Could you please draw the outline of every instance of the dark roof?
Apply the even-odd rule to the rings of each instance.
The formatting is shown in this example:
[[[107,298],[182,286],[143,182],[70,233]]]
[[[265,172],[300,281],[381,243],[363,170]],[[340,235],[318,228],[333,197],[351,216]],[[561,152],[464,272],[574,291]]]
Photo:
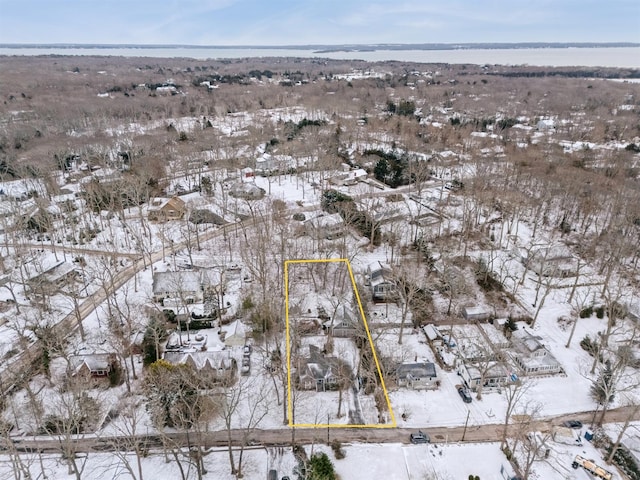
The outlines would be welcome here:
[[[415,379],[425,378],[432,377],[437,377],[434,363],[428,362],[423,362],[421,363],[412,363],[400,364],[396,369],[396,375],[399,377],[403,377],[410,376]]]

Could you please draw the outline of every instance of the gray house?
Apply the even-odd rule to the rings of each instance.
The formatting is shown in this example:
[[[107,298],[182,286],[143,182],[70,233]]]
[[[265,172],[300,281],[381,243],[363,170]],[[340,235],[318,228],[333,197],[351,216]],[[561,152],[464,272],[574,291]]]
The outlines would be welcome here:
[[[438,387],[438,379],[434,363],[428,362],[422,362],[420,363],[406,363],[398,365],[395,371],[396,384],[399,386],[405,386],[415,390],[434,389]]]
[[[355,313],[343,306],[337,309],[332,319],[325,322],[323,326],[327,332],[332,334],[335,337],[355,337],[359,332],[360,323]]]
[[[338,389],[341,377],[346,376],[350,378],[353,376],[351,367],[343,361],[335,357],[325,356],[317,346],[309,345],[309,357],[298,359],[297,376],[297,387],[302,390],[314,390],[318,392]]]
[[[248,182],[238,182],[230,187],[229,194],[233,197],[248,200],[255,200],[263,198],[267,192],[265,190],[252,183]]]
[[[378,261],[368,265],[366,281],[366,284],[370,286],[373,300],[376,301],[385,301],[396,298],[397,285],[392,278],[392,272],[390,267]]]

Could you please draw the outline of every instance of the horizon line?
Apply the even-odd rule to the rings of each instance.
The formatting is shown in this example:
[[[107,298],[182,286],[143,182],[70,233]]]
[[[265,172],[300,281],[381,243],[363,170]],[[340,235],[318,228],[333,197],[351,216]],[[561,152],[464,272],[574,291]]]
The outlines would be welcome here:
[[[169,43],[165,44],[155,43],[89,43],[77,42],[27,43],[20,42],[12,43],[0,43],[0,48],[41,48],[45,47],[66,48],[183,48],[256,49],[350,49],[376,48],[381,49],[401,49],[406,50],[417,47],[432,49],[459,49],[485,47],[495,48],[508,47],[558,48],[575,47],[579,48],[600,47],[640,47],[640,42],[612,41],[566,42],[531,42],[455,42],[437,43],[433,42],[423,43],[349,43],[327,44],[284,44],[266,45],[262,44],[256,45],[244,44],[230,45]]]

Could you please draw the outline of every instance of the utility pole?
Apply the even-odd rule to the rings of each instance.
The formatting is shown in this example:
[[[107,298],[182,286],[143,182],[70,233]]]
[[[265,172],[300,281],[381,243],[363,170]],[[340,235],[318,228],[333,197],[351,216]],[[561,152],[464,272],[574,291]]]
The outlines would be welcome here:
[[[467,409],[467,414],[464,427],[463,433],[461,441],[464,441],[467,429],[468,422],[470,413],[470,411],[471,410]]]

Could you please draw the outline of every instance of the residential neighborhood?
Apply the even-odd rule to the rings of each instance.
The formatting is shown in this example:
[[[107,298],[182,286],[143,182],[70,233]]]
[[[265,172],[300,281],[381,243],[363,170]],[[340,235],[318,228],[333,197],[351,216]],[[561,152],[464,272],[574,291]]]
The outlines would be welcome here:
[[[638,478],[640,402],[638,325],[640,289],[640,84],[624,80],[638,69],[368,61],[307,57],[220,59],[1,55],[0,68],[0,370],[0,479],[65,478],[83,479],[132,478],[326,480],[311,473],[323,454],[341,478],[453,479]],[[35,64],[51,92],[69,99],[68,109],[30,79]]]

